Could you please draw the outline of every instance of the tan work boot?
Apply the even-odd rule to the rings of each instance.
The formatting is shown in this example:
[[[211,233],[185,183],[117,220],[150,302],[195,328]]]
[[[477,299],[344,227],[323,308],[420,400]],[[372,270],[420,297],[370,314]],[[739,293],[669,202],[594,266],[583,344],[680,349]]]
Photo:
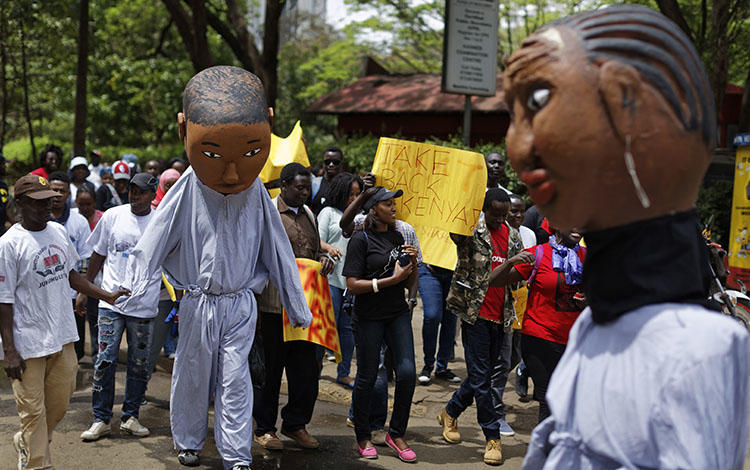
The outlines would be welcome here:
[[[282,441],[278,438],[274,432],[268,432],[261,436],[254,435],[253,440],[264,448],[270,450],[282,450],[284,446]]]
[[[281,433],[286,436],[294,440],[299,445],[304,448],[309,449],[316,449],[319,447],[319,443],[316,438],[311,435],[303,428],[296,431],[287,431],[282,429]]]
[[[484,463],[491,465],[500,465],[502,462],[502,456],[501,443],[500,438],[496,440],[487,440],[486,447],[484,457]]]
[[[447,414],[447,413],[444,407],[440,413],[437,417],[438,422],[442,427],[442,435],[448,443],[459,443],[461,439],[457,424],[457,418],[454,418]]]

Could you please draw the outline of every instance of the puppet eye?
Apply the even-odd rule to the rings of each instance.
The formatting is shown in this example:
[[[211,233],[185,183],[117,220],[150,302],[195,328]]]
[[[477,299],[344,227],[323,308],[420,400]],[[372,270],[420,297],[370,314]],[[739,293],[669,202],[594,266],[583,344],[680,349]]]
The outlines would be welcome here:
[[[243,155],[243,156],[248,157],[252,157],[259,154],[261,152],[261,148],[257,148],[252,150],[251,150]]]
[[[206,156],[206,157],[215,159],[218,158],[222,158],[222,155],[219,154],[214,152],[206,151],[201,152]]]
[[[538,112],[548,103],[550,94],[550,90],[546,88],[539,88],[535,90],[528,96],[526,106],[533,112]]]

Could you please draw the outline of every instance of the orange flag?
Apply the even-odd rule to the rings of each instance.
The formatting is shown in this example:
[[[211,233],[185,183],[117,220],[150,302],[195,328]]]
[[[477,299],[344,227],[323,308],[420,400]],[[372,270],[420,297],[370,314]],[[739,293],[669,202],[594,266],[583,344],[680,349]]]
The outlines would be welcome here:
[[[283,333],[284,341],[304,340],[318,344],[334,352],[337,362],[341,362],[341,355],[337,330],[332,301],[330,295],[329,285],[326,277],[320,274],[321,264],[315,260],[297,258],[296,260],[302,285],[308,306],[312,312],[313,318],[311,325],[305,329],[292,326],[285,310],[283,314]]]

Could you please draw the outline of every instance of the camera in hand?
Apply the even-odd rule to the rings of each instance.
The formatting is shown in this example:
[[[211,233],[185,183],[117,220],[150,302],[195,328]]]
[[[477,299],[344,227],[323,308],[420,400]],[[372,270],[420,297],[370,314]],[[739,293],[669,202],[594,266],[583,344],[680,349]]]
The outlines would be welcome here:
[[[398,258],[399,263],[401,267],[405,267],[409,265],[411,262],[411,255],[405,252],[401,252]]]

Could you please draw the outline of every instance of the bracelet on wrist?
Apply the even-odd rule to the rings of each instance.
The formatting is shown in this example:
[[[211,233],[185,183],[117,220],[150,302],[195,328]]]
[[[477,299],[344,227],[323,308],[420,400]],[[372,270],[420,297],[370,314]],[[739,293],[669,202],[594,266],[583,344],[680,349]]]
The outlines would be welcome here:
[[[378,283],[378,279],[374,278],[372,281],[373,293],[377,293],[379,292]]]

